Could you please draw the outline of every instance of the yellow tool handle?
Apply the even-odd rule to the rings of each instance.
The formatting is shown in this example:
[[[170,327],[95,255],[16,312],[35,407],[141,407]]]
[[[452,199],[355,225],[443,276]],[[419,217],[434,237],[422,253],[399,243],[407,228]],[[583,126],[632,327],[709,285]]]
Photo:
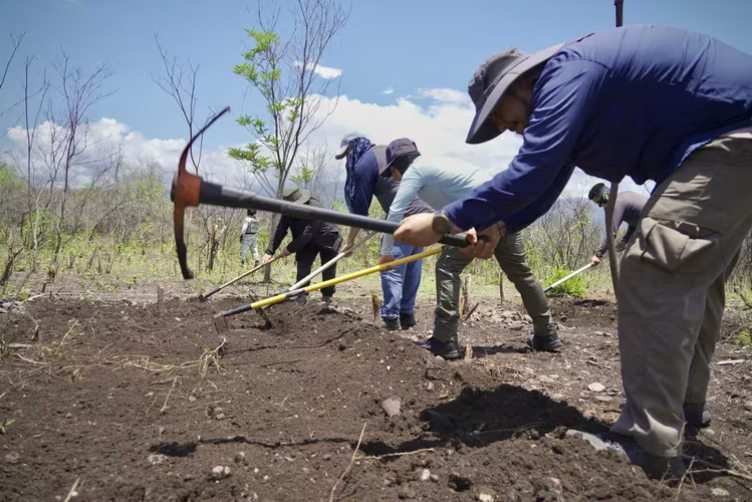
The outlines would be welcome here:
[[[284,293],[252,303],[250,307],[254,309],[261,308],[278,303],[303,292],[307,293],[344,282],[355,279],[374,273],[383,271],[430,256],[440,253],[443,247],[439,246],[408,257],[402,258],[383,264],[378,265],[338,277],[300,289]]]

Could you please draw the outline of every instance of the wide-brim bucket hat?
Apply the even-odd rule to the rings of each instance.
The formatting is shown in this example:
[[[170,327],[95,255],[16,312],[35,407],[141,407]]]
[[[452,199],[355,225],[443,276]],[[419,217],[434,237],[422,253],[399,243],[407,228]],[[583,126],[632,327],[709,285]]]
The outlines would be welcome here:
[[[558,52],[564,44],[559,44],[529,55],[515,48],[508,49],[493,56],[484,62],[476,71],[468,86],[468,93],[475,105],[476,112],[466,139],[466,143],[477,144],[485,142],[498,136],[501,132],[491,118],[490,115],[508,88],[522,75],[544,63]]]
[[[310,191],[306,189],[302,189],[298,187],[290,187],[285,189],[282,195],[283,199],[289,202],[294,202],[300,204],[306,204],[310,200],[311,196]]]

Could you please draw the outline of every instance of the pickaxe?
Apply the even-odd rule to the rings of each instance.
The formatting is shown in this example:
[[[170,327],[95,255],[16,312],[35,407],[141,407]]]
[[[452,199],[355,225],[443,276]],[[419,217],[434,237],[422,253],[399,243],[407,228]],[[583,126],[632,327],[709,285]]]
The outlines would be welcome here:
[[[208,121],[190,140],[181,154],[178,166],[178,171],[173,180],[171,194],[171,198],[174,203],[174,230],[177,253],[182,274],[186,280],[194,277],[187,264],[187,250],[184,239],[184,215],[186,207],[195,207],[202,203],[216,206],[263,210],[303,219],[324,221],[384,233],[394,233],[399,227],[398,223],[359,215],[346,213],[260,196],[250,192],[227,188],[215,183],[204,181],[201,177],[187,172],[186,167],[187,156],[193,143],[201,135],[220,117],[230,110],[226,107]],[[468,244],[464,235],[444,235],[439,243],[462,247]]]

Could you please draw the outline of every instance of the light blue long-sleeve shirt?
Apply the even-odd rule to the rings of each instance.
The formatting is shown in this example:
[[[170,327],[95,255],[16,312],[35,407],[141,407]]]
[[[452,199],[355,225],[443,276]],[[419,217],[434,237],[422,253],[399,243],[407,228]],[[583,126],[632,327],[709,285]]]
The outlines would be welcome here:
[[[455,158],[439,156],[429,157],[420,156],[412,163],[403,176],[395,197],[389,209],[387,220],[399,223],[406,214],[416,196],[435,209],[441,209],[446,205],[467,196],[470,192],[482,184],[491,179],[491,175],[482,171],[471,163]],[[394,240],[392,235],[385,234],[382,243],[381,255],[393,255]]]

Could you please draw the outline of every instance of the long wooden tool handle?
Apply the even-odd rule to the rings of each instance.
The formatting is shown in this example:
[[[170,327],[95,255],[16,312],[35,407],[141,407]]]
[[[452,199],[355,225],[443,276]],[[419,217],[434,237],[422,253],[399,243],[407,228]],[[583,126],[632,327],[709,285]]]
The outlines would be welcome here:
[[[326,281],[321,282],[307,287],[283,293],[246,305],[241,306],[223,313],[222,315],[226,317],[247,311],[253,309],[257,309],[269,306],[283,301],[287,299],[304,293],[308,293],[367,275],[383,271],[430,256],[440,253],[443,247],[438,246],[410,256],[348,274]]]
[[[588,269],[592,267],[592,263],[588,263],[588,264],[573,272],[563,278],[558,280],[544,289],[544,293],[554,288],[567,281]]]
[[[226,287],[255,272],[258,270],[268,266],[282,257],[282,255],[278,255],[269,261],[263,264],[257,266],[245,272],[239,276],[223,284],[204,294],[199,295],[199,300],[204,301],[214,294],[220,291]]]

